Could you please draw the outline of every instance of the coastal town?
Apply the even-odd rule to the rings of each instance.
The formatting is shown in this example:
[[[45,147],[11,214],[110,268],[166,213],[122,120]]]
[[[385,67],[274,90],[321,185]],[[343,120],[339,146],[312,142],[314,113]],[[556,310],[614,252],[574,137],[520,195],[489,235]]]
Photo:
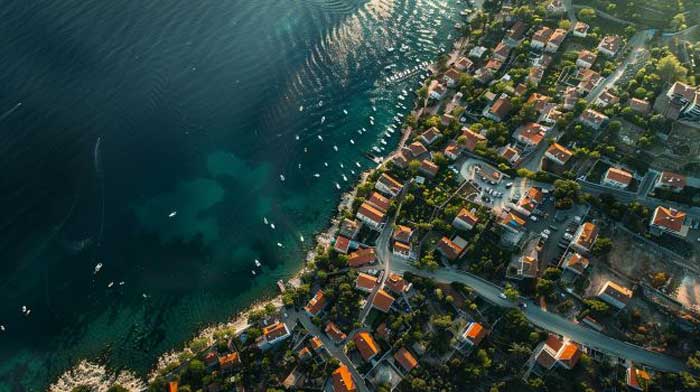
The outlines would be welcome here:
[[[700,48],[682,40],[688,25],[678,22],[672,34],[612,15],[615,8],[599,9],[592,0],[576,7],[566,0],[486,1],[478,10],[469,7],[453,51],[442,56],[431,68],[432,74],[416,92],[415,108],[403,121],[404,136],[398,149],[365,175],[337,216],[331,240],[319,242],[298,280],[280,284],[282,302],[248,312],[245,328],[219,328],[207,338],[195,338],[183,353],[153,374],[147,390],[162,392],[276,391],[287,390],[348,392],[361,391],[700,391],[700,160],[700,66],[694,59]]]

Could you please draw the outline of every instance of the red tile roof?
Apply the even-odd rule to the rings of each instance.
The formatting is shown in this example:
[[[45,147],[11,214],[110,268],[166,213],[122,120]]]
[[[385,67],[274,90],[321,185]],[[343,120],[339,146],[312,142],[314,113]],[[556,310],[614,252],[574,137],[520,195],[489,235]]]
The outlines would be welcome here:
[[[416,358],[405,348],[403,347],[397,351],[394,355],[394,359],[399,363],[406,373],[409,372],[418,365]]]
[[[598,229],[596,225],[590,222],[585,222],[580,229],[580,235],[576,239],[576,243],[586,249],[590,249],[597,237],[598,233]]]
[[[501,119],[503,119],[509,114],[513,107],[511,102],[508,97],[499,97],[497,101],[493,105],[490,109],[489,112]]]
[[[373,192],[370,197],[366,201],[371,204],[375,207],[380,211],[384,213],[388,210],[391,202],[389,199],[377,192]]]
[[[334,246],[334,249],[340,253],[344,253],[343,254],[347,253],[348,249],[349,249],[350,241],[349,239],[343,236],[339,235],[336,239]]]
[[[364,202],[358,210],[358,213],[370,219],[378,224],[381,223],[384,218],[384,212],[383,212],[370,203]]]
[[[488,332],[481,324],[476,322],[470,323],[465,332],[465,337],[471,341],[474,346],[479,345],[482,340],[487,336]]]
[[[456,218],[467,223],[468,224],[473,226],[474,225],[478,223],[479,219],[477,215],[471,211],[465,208],[462,208],[457,215]]]
[[[326,298],[324,293],[322,290],[318,290],[314,296],[314,297],[309,300],[309,302],[305,308],[306,311],[315,316],[325,307],[326,303]]]
[[[393,233],[393,239],[404,243],[408,243],[413,233],[413,230],[409,227],[401,225],[397,225]]]
[[[439,168],[435,163],[430,160],[426,159],[425,159],[421,161],[420,166],[420,171],[429,176],[434,177],[437,173],[439,169]]]
[[[521,127],[518,132],[518,135],[521,141],[525,142],[531,145],[538,145],[544,138],[544,129],[540,124],[536,123],[528,123]]]
[[[287,334],[287,330],[285,324],[281,322],[277,322],[267,327],[263,328],[263,334],[268,340],[272,340],[278,338]]]
[[[563,163],[566,164],[573,154],[571,151],[557,143],[553,143],[548,149],[546,153],[556,158]]]
[[[466,140],[465,147],[470,151],[474,151],[478,143],[486,141],[486,137],[478,133],[474,132],[468,128],[464,127],[462,130],[462,135],[466,136]]]
[[[390,294],[383,290],[379,290],[374,297],[372,303],[374,307],[386,313],[389,311],[395,299]]]
[[[328,322],[325,328],[325,333],[332,338],[335,342],[339,342],[347,338],[347,335],[341,330],[339,328],[336,324],[332,322]]]
[[[356,347],[365,361],[368,362],[377,354],[380,352],[379,347],[369,332],[362,331],[364,332],[359,332],[352,337]]]
[[[356,387],[349,369],[346,365],[340,365],[332,374],[333,388],[334,392],[356,392]]]
[[[605,179],[623,184],[628,185],[630,184],[633,178],[632,174],[624,170],[618,168],[610,167],[607,171],[605,175]]]
[[[463,249],[446,237],[442,237],[437,246],[438,250],[446,257],[450,260],[454,260],[458,258],[462,253]]]
[[[662,227],[672,231],[680,233],[682,230],[686,217],[686,213],[682,211],[671,208],[661,207],[663,206],[658,206],[656,209],[652,218],[652,222],[654,225]]]
[[[385,282],[385,286],[392,291],[399,294],[404,292],[409,286],[409,284],[402,276],[395,273],[391,273]]]
[[[684,188],[686,185],[686,177],[682,175],[675,173],[667,171],[663,171],[661,174],[660,181],[664,186],[672,187],[680,189]]]
[[[356,282],[356,287],[368,291],[372,291],[377,285],[377,278],[371,275],[363,273],[359,273]]]

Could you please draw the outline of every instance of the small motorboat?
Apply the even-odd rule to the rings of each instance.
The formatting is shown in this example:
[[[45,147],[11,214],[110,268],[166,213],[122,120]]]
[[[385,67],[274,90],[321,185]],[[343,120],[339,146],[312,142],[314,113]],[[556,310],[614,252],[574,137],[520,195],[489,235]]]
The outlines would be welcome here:
[[[94,274],[95,274],[99,273],[103,266],[103,265],[101,262],[97,264],[94,268]]]
[[[280,179],[283,183],[285,180],[285,176],[281,174],[280,175]]]
[[[281,248],[283,247],[282,243],[277,242],[277,246]]]
[[[257,259],[255,259],[254,262],[256,267],[260,268],[261,266],[261,264],[259,260]]]
[[[173,211],[167,216],[170,218],[172,218],[176,216],[177,212],[178,211]]]
[[[111,282],[107,285],[108,288],[112,288],[114,286],[114,282],[113,281]]]

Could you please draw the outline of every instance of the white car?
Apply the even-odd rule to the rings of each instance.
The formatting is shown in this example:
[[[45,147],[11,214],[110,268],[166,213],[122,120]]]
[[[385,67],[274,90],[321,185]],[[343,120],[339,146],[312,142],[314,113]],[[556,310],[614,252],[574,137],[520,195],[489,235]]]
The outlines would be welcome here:
[[[540,234],[540,237],[545,240],[548,240],[549,238],[549,236],[543,232],[543,233]]]
[[[534,215],[530,215],[530,220],[534,222],[537,222],[538,218]]]
[[[499,298],[504,299],[504,300],[507,299],[506,295],[502,292],[498,294]]]
[[[542,233],[547,235],[547,236],[551,235],[551,231],[548,229],[544,229]]]
[[[572,240],[574,236],[569,233],[564,233],[563,238],[566,240]]]

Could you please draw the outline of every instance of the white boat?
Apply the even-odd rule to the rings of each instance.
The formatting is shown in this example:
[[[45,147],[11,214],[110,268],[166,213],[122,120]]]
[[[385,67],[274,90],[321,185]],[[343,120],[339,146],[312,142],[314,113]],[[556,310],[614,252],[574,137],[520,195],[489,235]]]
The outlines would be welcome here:
[[[298,169],[301,169],[301,165],[302,166],[300,162],[298,165]]]
[[[95,274],[99,273],[103,266],[104,265],[100,262],[101,263],[97,263],[97,264],[94,268],[94,274]]]
[[[390,54],[392,52],[396,49],[393,47],[388,47],[387,50]]]
[[[321,100],[318,102],[318,106],[321,107],[323,106],[323,100]]]
[[[324,162],[324,166],[327,167],[329,166],[327,162]]]
[[[361,130],[357,130],[357,133],[361,135],[362,133],[362,131]]]
[[[300,241],[303,242],[304,242],[304,238],[303,235],[300,235]]]
[[[252,275],[256,275],[256,272],[253,270],[251,270]]]
[[[374,126],[372,125],[374,125],[374,121],[372,120],[370,120],[370,125]]]
[[[300,107],[299,105],[299,110],[301,113],[304,109],[304,106],[302,105]]]
[[[371,121],[374,121],[374,117],[370,115],[369,118]]]
[[[23,305],[21,308],[22,313],[26,313],[28,309],[26,305]]]
[[[321,135],[317,135],[317,138],[321,141],[323,141],[323,137]]]
[[[345,174],[343,174],[342,177],[345,182],[349,181],[348,180]]]
[[[295,135],[295,140],[300,140],[300,136],[299,135]]]
[[[350,143],[354,145],[355,143],[353,139],[350,139]]]
[[[387,145],[387,142],[383,139],[381,139],[380,142],[381,144],[386,145]]]
[[[320,174],[319,173],[315,173],[314,176],[314,177],[319,178],[320,176]]]
[[[322,116],[321,119],[321,124],[323,124],[324,123],[326,118],[324,117],[326,116]]]
[[[372,106],[373,111],[375,111],[376,113],[377,109],[376,106]]]
[[[304,149],[305,154],[306,153],[308,152],[308,148],[306,146]]]
[[[351,170],[351,174],[355,175],[356,174],[354,170]]]
[[[112,282],[110,282],[107,286],[108,288],[112,288],[114,284],[113,280]]]
[[[142,297],[145,299],[149,298],[147,297],[149,296],[145,293],[142,293]]]
[[[358,168],[361,167],[360,163],[359,162],[355,162],[355,163]]]
[[[338,148],[335,144],[333,147],[334,151],[336,151],[337,153],[338,149]]]
[[[341,189],[340,185],[337,183],[335,183],[336,188],[339,190]]]
[[[363,132],[367,132],[367,129],[363,127],[362,130]]]
[[[173,218],[172,217],[176,216],[177,212],[176,211],[172,211],[168,216],[169,218]]]
[[[339,165],[341,168],[345,168],[344,167],[343,163],[339,163]]]
[[[278,242],[277,245],[277,246],[281,248],[284,246],[282,244]]]
[[[119,284],[119,286],[122,286],[126,283],[124,281],[120,281]]]
[[[31,312],[31,308],[30,310],[29,308],[25,314],[25,316],[29,316]]]
[[[5,332],[6,331],[6,327],[4,325],[0,325],[0,330],[1,332]]]
[[[257,259],[255,259],[254,262],[256,266],[256,267],[260,268],[261,266],[261,264],[259,260]]]
[[[271,223],[270,226],[272,229],[276,229],[275,225],[273,224],[275,223]]]
[[[371,148],[376,152],[379,153],[382,151],[378,148],[380,147],[375,146]]]
[[[269,223],[268,219],[265,217],[263,217],[263,221],[265,225],[268,225]]]
[[[348,115],[348,111],[344,109],[343,112],[345,115]]]
[[[285,180],[285,176],[281,174],[280,175],[280,179],[283,183]]]

